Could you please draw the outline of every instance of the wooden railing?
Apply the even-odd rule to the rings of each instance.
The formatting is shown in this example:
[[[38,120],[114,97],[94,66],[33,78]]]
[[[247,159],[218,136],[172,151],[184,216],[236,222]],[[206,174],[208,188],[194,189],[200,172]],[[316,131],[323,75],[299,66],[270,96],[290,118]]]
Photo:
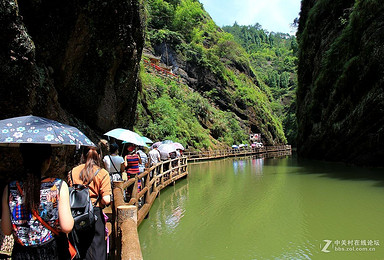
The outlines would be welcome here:
[[[111,223],[112,231],[110,238],[111,242],[111,259],[142,259],[137,227],[149,213],[150,208],[161,190],[170,184],[174,184],[176,180],[188,175],[187,157],[182,157],[162,162],[147,169],[142,173],[134,178],[124,182],[114,182],[114,187],[113,192],[114,200],[112,208],[112,219]],[[140,179],[142,187],[138,192],[138,183]]]
[[[232,149],[234,148],[228,149],[208,151],[184,152],[183,156],[187,156],[189,161],[194,161],[214,159],[224,158],[226,157],[243,156],[257,154],[276,152],[283,151],[291,150],[291,145],[282,145],[278,146],[267,146],[259,148],[254,148],[248,147],[237,149]]]

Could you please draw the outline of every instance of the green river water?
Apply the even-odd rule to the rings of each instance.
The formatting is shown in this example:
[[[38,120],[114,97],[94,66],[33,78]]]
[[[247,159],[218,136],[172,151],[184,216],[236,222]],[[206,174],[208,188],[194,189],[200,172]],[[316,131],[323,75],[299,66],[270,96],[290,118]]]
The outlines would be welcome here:
[[[331,163],[297,160],[293,155],[280,158],[271,158],[265,159],[253,157],[232,158],[201,163],[189,164],[189,177],[178,181],[175,186],[170,186],[164,189],[151,208],[149,217],[143,221],[139,228],[139,234],[144,260],[157,259],[384,259],[384,170],[360,168]]]

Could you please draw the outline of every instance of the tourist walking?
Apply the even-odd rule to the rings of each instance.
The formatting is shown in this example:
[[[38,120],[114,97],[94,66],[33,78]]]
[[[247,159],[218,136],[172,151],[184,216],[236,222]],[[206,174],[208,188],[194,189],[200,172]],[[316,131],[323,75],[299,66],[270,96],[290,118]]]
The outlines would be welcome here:
[[[90,230],[82,231],[77,231],[76,233],[80,242],[78,246],[81,259],[106,259],[107,255],[107,246],[105,238],[105,220],[102,211],[103,207],[110,204],[111,198],[111,184],[109,174],[106,170],[101,168],[101,163],[100,156],[96,148],[86,148],[83,153],[82,164],[72,169],[69,173],[69,179],[70,185],[77,184],[85,185],[89,183],[89,194],[93,205],[95,205],[94,209],[94,213],[97,219],[94,225]]]
[[[68,248],[68,241],[64,233],[68,233],[72,230],[74,222],[70,208],[68,186],[64,180],[57,178],[48,178],[46,174],[51,162],[51,158],[52,150],[50,144],[20,144],[20,148],[25,172],[22,179],[11,181],[4,189],[2,200],[2,217],[1,226],[4,234],[9,235],[13,233],[15,238],[15,242],[12,253],[12,259],[70,259]],[[53,236],[56,231],[62,231],[61,235]]]
[[[141,159],[137,153],[136,152],[136,146],[132,144],[127,147],[128,154],[125,157],[125,168],[127,175],[128,179],[133,178],[134,178],[140,173],[139,168],[139,164],[142,164]],[[142,184],[140,178],[138,181],[138,192],[140,192],[142,188]],[[130,198],[130,194],[126,194],[125,196],[127,200],[128,199]]]
[[[155,143],[153,146],[153,149],[149,152],[149,156],[150,166],[156,165],[156,164],[160,162],[161,158],[160,160],[160,152],[158,151],[158,147]]]
[[[135,151],[136,151],[136,147],[135,145],[131,145],[127,147],[128,154],[126,155],[124,159],[125,159],[124,163],[126,172],[127,172],[128,178],[134,178],[140,172],[139,169],[139,164],[142,164],[141,159]]]
[[[148,158],[147,154],[142,150],[145,149],[141,146],[140,146],[137,152],[137,153],[139,156],[141,160],[141,163],[139,165],[139,171],[140,173],[144,172],[148,162]]]
[[[119,156],[118,153],[119,153],[118,146],[116,143],[112,143],[109,147],[110,155],[108,155],[104,156],[103,160],[105,168],[109,173],[111,178],[111,182],[116,181],[122,181],[122,173],[124,172],[125,168],[124,161],[123,157]]]

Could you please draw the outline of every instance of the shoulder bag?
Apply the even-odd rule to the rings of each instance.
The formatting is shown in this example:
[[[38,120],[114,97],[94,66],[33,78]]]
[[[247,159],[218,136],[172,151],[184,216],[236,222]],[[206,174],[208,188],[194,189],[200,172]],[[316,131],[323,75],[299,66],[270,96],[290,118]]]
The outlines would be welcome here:
[[[110,161],[114,168],[116,172],[114,173],[110,173],[111,177],[111,180],[114,181],[122,181],[122,176],[120,171],[116,168],[110,155],[108,155],[110,159]]]

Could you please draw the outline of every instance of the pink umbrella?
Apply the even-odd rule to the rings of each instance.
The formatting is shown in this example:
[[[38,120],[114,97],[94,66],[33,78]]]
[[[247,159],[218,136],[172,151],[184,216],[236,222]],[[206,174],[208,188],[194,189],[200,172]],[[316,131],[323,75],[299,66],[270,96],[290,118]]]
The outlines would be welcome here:
[[[184,150],[185,150],[185,149],[182,144],[181,144],[177,142],[171,144],[177,149]]]
[[[152,150],[155,145],[158,147],[163,143],[160,141],[158,142],[157,142],[153,144],[152,144],[151,148]]]
[[[169,158],[169,154],[173,152],[176,152],[176,148],[172,145],[174,144],[162,144],[158,147],[159,153],[160,151],[160,156],[162,160],[167,160]]]

